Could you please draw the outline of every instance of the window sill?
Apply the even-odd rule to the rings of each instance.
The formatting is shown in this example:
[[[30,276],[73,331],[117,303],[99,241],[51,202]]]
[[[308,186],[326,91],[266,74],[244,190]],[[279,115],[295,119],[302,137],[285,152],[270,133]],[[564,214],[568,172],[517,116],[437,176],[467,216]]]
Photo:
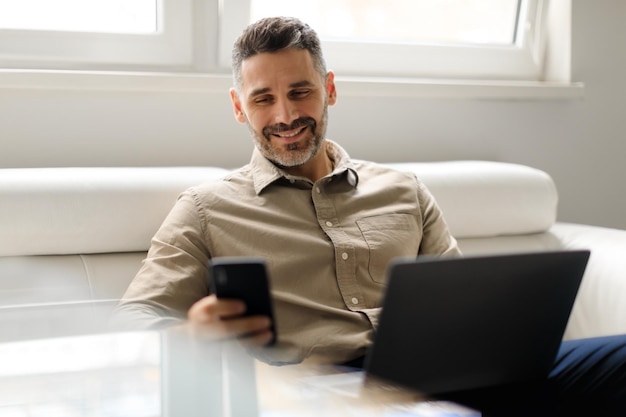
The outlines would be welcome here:
[[[584,83],[459,80],[387,78],[365,77],[343,77],[337,76],[336,82],[339,94],[345,97],[385,97],[437,99],[504,100],[573,100],[584,98]],[[231,75],[209,74],[150,73],[113,72],[57,71],[29,70],[0,70],[0,90],[71,90],[94,91],[134,91],[200,93],[226,93],[232,84]]]
[[[433,99],[463,99],[486,100],[563,100],[582,99],[584,95],[584,83],[578,83],[511,81],[503,81],[424,79],[391,79],[369,78],[338,78],[337,84],[342,95],[358,97],[366,96],[371,97],[405,97]]]

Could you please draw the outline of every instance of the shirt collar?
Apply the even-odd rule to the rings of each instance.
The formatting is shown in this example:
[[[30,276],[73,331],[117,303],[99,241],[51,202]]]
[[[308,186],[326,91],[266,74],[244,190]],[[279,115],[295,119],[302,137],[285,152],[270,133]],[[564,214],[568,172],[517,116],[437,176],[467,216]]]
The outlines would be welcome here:
[[[282,178],[293,181],[293,177],[288,174],[283,170],[279,168],[261,154],[263,153],[255,146],[251,159],[250,165],[252,169],[253,181],[256,194],[258,195],[267,187],[276,181]],[[359,177],[354,165],[347,152],[338,144],[328,139],[326,139],[323,145],[330,158],[334,161],[334,168],[331,174],[333,177],[344,178],[352,187],[356,188]]]

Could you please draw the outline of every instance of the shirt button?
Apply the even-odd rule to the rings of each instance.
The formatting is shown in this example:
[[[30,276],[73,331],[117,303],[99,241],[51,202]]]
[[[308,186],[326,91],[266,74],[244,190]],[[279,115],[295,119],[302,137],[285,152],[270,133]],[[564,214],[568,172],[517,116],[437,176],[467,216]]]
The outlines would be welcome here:
[[[317,194],[320,194],[321,192],[320,188],[318,187],[316,187],[316,190]]]
[[[292,185],[293,184],[295,183],[295,179],[291,178],[290,177],[289,181]]]
[[[358,298],[354,297],[351,300],[352,304],[357,305],[358,303]]]
[[[325,223],[328,227],[332,227],[333,225],[334,224],[330,221],[326,221]]]
[[[341,254],[341,258],[344,260],[347,260],[349,256],[348,254],[344,252],[344,253]]]

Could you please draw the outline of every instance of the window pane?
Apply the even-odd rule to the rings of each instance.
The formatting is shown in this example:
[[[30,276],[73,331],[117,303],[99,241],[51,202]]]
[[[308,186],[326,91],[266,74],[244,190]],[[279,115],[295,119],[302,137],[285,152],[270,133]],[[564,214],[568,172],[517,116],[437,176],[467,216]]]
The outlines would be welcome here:
[[[346,39],[409,43],[464,43],[508,45],[514,44],[519,0],[323,0],[303,2],[290,0],[251,0],[251,21],[255,21],[262,17],[279,15],[299,17],[313,27],[323,39]]]
[[[158,30],[157,19],[157,0],[0,0],[0,29],[24,29],[116,33],[153,33]]]

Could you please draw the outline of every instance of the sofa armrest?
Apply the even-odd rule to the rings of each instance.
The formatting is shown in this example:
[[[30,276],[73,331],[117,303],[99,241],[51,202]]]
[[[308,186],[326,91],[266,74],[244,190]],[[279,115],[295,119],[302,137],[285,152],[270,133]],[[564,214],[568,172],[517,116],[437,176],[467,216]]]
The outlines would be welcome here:
[[[569,223],[557,223],[551,229],[551,233],[560,240],[563,248],[568,249],[589,249],[591,254],[565,335],[568,339],[626,333],[626,230],[623,230]]]

